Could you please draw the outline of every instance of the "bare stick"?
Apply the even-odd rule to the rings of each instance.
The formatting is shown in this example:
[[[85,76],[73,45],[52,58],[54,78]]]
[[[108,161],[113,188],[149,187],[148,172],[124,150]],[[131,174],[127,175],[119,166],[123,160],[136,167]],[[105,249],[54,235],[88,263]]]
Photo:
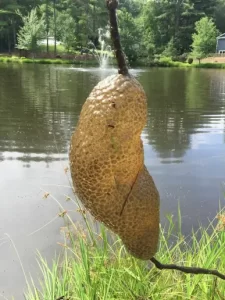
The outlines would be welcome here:
[[[225,275],[222,274],[216,270],[211,270],[202,268],[194,267],[190,267],[180,266],[173,264],[163,264],[161,263],[153,257],[150,260],[158,269],[163,270],[163,269],[176,270],[186,273],[193,274],[204,274],[213,275],[225,280]]]
[[[123,51],[122,50],[118,28],[116,12],[116,10],[118,6],[118,0],[106,0],[106,4],[109,11],[110,27],[111,38],[113,43],[117,61],[118,65],[119,68],[118,73],[126,76],[127,75],[129,74],[128,69]]]

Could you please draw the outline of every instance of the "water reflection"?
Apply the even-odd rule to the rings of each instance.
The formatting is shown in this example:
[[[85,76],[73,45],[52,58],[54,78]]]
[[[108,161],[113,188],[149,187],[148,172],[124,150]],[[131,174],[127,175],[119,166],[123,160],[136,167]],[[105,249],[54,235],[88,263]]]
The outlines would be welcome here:
[[[84,98],[88,93],[91,86],[91,81],[83,73],[72,73],[73,77],[71,80],[71,73],[44,66],[26,66],[14,65],[14,66],[0,70],[0,75],[2,79],[0,83],[1,114],[0,125],[0,150],[2,159],[18,159],[26,162],[28,166],[31,161],[43,161],[48,162],[57,160],[66,159],[65,155],[62,158],[61,154],[67,154],[69,139],[70,141],[71,131],[75,124],[75,119],[83,103]],[[11,153],[6,155],[7,150]],[[23,153],[23,155],[18,154]]]
[[[147,92],[149,99],[149,113],[148,124],[145,131],[148,140],[161,159],[161,163],[181,163],[185,155],[186,151],[196,145],[196,138],[200,134],[204,135],[208,140],[207,144],[210,143],[209,139],[222,138],[221,134],[224,129],[224,97],[225,73],[220,71],[189,69],[191,70],[158,69],[160,70],[153,69],[152,71],[142,74],[140,79]],[[211,139],[211,144],[215,141]]]
[[[66,209],[75,211],[74,204],[66,201],[68,195],[73,196],[69,183],[69,179],[64,171],[68,164],[68,150],[70,138],[84,101],[96,83],[108,75],[115,73],[115,69],[103,73],[95,69],[84,70],[66,66],[20,65],[8,65],[0,64],[0,190],[1,194],[0,209],[0,239],[4,237],[4,232],[9,232],[18,247],[27,274],[33,268],[33,275],[38,273],[34,265],[33,251],[38,248],[44,256],[50,259],[60,238],[58,229],[63,225],[60,220],[29,238],[28,234],[40,228],[58,214],[58,205],[43,198],[42,191],[46,190],[60,200]],[[149,70],[130,70],[140,80],[148,96],[148,122],[143,134],[145,153],[145,162],[155,181],[161,197],[161,223],[167,213],[176,214],[178,201],[181,208],[182,216],[183,234],[190,234],[192,227],[198,228],[199,222],[208,225],[208,219],[213,219],[217,211],[221,189],[221,184],[225,178],[225,72],[221,70],[169,69],[153,69]],[[4,272],[0,277],[0,292],[10,298],[13,293],[16,299],[23,299],[21,286],[26,286],[19,265],[12,250],[8,244],[4,244],[1,248],[0,264]],[[74,219],[81,223],[81,217],[75,213]]]
[[[33,161],[43,161],[48,162],[67,159],[68,143],[83,103],[93,86],[104,76],[115,73],[115,69],[109,70],[105,73],[99,73],[98,69],[83,69],[42,66],[28,66],[15,65],[7,67],[0,67],[0,73],[1,79],[0,86],[1,114],[0,125],[0,160],[18,159],[27,163],[23,166],[28,166]],[[132,71],[142,83],[148,96],[148,123],[143,133],[148,142],[158,154],[162,163],[176,162],[181,163],[187,150],[195,146],[198,141],[209,143],[225,138],[220,135],[224,132],[225,98],[225,75],[223,71],[217,70],[202,70],[154,69],[144,72]]]

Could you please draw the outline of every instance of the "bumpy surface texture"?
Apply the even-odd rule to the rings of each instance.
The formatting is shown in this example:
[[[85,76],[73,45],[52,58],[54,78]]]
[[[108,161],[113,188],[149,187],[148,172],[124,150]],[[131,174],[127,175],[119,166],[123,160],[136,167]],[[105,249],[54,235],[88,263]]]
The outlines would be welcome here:
[[[131,254],[142,259],[149,259],[156,253],[159,233],[159,195],[152,178],[144,165],[143,145],[140,136],[146,122],[147,112],[146,96],[140,84],[132,77],[120,75],[114,75],[107,78],[99,83],[93,90],[83,106],[78,124],[71,141],[70,158],[71,173],[76,193],[85,206],[93,215],[121,237],[126,247]]]

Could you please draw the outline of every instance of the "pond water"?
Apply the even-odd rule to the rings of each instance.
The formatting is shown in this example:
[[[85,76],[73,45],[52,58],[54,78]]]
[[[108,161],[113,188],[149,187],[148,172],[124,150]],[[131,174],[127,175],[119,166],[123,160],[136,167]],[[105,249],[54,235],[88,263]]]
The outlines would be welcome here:
[[[76,211],[76,207],[67,197],[72,195],[68,168],[68,149],[71,134],[75,126],[83,103],[93,87],[101,79],[114,72],[116,70],[100,71],[96,69],[78,69],[67,66],[25,65],[6,65],[0,64],[0,217],[0,298],[15,296],[15,299],[23,299],[22,293],[25,286],[25,281],[19,260],[12,242],[16,247],[27,275],[38,276],[38,268],[35,260],[36,248],[49,260],[61,249],[57,243],[61,240],[60,227],[64,225],[63,220],[57,217],[60,205],[52,198],[43,196],[49,193],[58,200],[65,209]],[[176,220],[178,202],[181,208],[183,232],[188,235],[192,228],[198,228],[200,223],[206,226],[216,215],[219,205],[219,199],[224,206],[223,196],[225,177],[225,70],[169,69],[131,70],[143,86],[148,96],[148,122],[143,132],[145,155],[145,162],[159,190],[161,198],[161,219],[163,223],[167,214],[173,214]],[[80,222],[82,216],[74,212],[73,219]]]

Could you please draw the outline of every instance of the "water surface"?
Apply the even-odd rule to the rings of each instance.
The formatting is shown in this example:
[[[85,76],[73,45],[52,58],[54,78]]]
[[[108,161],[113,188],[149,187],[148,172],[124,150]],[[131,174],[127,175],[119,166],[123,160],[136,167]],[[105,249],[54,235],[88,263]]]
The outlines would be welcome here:
[[[9,234],[16,246],[27,274],[38,275],[34,252],[38,249],[48,260],[61,249],[57,242],[61,240],[60,227],[64,225],[63,221],[56,217],[59,212],[59,205],[49,197],[45,198],[46,193],[50,193],[67,209],[76,211],[76,207],[67,197],[72,195],[68,170],[68,150],[70,137],[85,99],[98,81],[116,70],[101,71],[97,69],[78,69],[71,67],[36,65],[10,65],[0,64],[0,229],[0,263],[1,267],[0,280],[0,300],[1,294],[7,297],[14,295],[16,299],[23,299],[22,294],[25,282],[19,261],[11,242],[6,240],[5,233]],[[224,190],[225,168],[225,70],[171,69],[158,69],[140,70],[131,70],[142,84],[148,96],[148,122],[142,136],[145,150],[145,162],[158,187],[161,197],[161,218],[163,222],[167,214],[173,214],[175,219],[179,202],[181,209],[184,234],[190,233],[192,227],[197,228],[200,223],[206,226],[216,215],[220,199]],[[80,223],[81,216],[76,212],[72,215]],[[37,232],[33,233],[53,219],[57,219]]]

